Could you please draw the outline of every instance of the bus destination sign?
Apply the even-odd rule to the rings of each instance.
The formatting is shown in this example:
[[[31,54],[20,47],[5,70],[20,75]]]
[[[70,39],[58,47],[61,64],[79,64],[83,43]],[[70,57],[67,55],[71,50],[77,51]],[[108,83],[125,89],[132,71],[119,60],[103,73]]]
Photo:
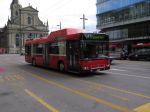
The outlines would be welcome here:
[[[84,40],[107,40],[106,36],[102,34],[84,34]]]

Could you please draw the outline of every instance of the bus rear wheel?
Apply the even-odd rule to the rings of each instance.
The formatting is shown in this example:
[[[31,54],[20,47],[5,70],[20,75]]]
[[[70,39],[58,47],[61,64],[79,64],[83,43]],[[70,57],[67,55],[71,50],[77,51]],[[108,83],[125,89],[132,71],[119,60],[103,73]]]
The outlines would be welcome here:
[[[32,61],[32,65],[35,66],[36,66],[36,62],[34,58]]]
[[[65,71],[65,67],[63,62],[60,62],[58,65],[58,67],[59,71],[64,72]]]

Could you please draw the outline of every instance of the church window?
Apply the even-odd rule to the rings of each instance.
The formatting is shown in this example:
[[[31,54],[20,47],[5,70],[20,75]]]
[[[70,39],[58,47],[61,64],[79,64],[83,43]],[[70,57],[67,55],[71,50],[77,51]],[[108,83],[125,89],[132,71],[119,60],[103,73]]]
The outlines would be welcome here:
[[[33,37],[31,32],[29,35],[29,38],[32,38]]]
[[[19,47],[19,34],[16,34],[16,47]]]
[[[31,24],[31,17],[28,17],[28,24]]]
[[[18,11],[16,11],[16,16],[18,16]]]

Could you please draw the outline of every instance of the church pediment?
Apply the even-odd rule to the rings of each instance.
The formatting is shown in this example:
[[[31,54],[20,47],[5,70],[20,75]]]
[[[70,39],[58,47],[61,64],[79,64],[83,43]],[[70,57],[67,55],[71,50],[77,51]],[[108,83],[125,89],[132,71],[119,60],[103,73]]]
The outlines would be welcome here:
[[[40,30],[32,26],[30,26],[22,28],[23,31],[36,31]]]
[[[38,12],[39,11],[35,9],[31,6],[29,6],[27,7],[20,9],[26,11]]]

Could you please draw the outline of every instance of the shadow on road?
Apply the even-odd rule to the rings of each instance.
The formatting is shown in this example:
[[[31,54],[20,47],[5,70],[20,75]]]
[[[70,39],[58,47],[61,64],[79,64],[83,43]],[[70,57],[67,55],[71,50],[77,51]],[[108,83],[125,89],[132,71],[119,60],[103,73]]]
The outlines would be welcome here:
[[[47,77],[49,76],[53,76],[58,77],[58,75],[61,79],[61,76],[67,76],[69,79],[69,77],[80,78],[92,77],[97,76],[107,75],[107,73],[104,73],[100,71],[98,72],[91,72],[79,74],[75,73],[65,72],[64,73],[60,72],[57,70],[52,69],[48,68],[42,67],[37,66],[35,67],[30,64],[25,64],[21,65],[18,65],[16,66],[28,72],[32,72],[30,73],[36,74],[43,75]],[[50,74],[54,74],[55,75],[50,75]]]

